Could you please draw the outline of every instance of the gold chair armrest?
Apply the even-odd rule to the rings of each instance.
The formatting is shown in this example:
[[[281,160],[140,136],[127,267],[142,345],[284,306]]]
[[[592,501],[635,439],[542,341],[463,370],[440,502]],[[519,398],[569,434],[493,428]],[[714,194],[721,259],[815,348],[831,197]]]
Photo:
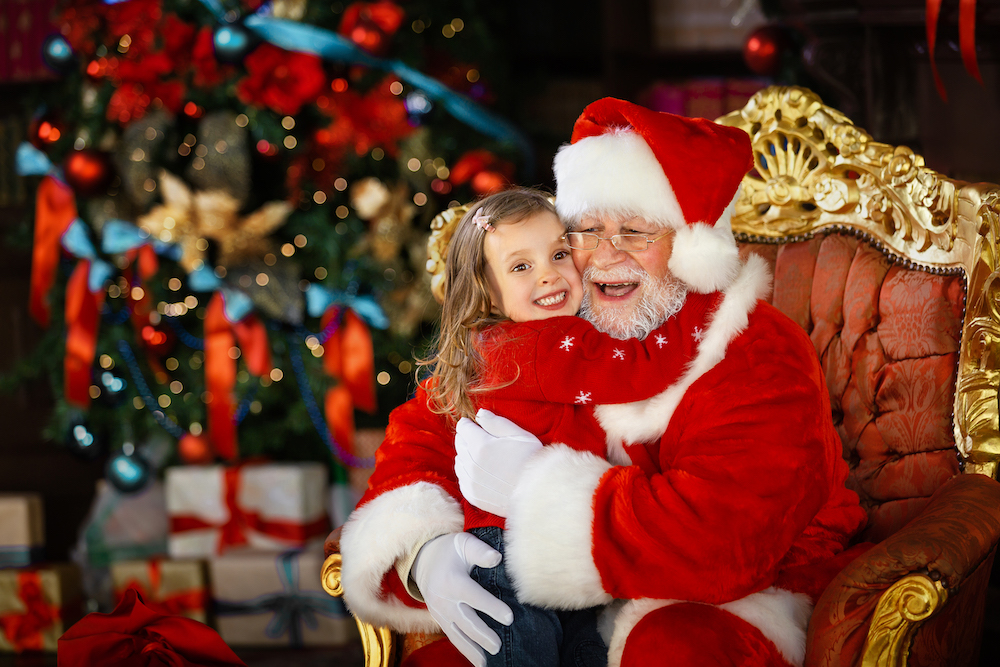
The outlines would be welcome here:
[[[361,635],[363,650],[365,657],[365,667],[393,667],[396,659],[396,645],[393,633],[389,628],[381,627],[376,627],[355,617]],[[341,575],[342,559],[340,553],[334,553],[327,557],[322,567],[321,578],[323,589],[332,596],[340,598],[343,594],[343,589],[341,583]]]
[[[863,651],[861,667],[906,667],[914,634],[923,623],[941,609],[948,600],[948,592],[942,583],[924,574],[912,574],[899,580],[883,593],[875,609]]]

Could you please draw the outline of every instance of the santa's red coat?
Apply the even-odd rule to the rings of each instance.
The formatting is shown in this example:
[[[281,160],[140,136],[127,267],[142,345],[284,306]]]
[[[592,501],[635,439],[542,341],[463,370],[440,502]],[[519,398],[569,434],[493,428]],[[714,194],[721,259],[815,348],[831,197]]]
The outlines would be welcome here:
[[[753,664],[801,664],[810,605],[840,564],[846,544],[866,519],[855,495],[844,487],[847,472],[818,361],[807,335],[761,298],[769,280],[762,262],[750,259],[713,313],[692,360],[662,393],[641,402],[596,407],[592,415],[605,431],[607,449],[602,455],[558,445],[543,448],[529,463],[512,497],[506,528],[506,565],[525,603],[571,609],[628,600],[617,614],[610,646],[610,664],[638,664],[653,657],[646,650],[663,642],[694,642],[692,654],[705,659],[717,646],[697,648],[699,633],[686,631],[677,618],[697,619],[705,614],[678,614],[669,608],[682,601],[712,605],[721,643],[741,653],[754,652]],[[403,631],[437,631],[429,612],[406,594],[393,568],[396,561],[429,537],[462,530],[465,523],[453,462],[453,431],[448,419],[430,412],[420,391],[416,398],[393,412],[368,491],[342,532],[343,582],[347,604],[359,618]]]

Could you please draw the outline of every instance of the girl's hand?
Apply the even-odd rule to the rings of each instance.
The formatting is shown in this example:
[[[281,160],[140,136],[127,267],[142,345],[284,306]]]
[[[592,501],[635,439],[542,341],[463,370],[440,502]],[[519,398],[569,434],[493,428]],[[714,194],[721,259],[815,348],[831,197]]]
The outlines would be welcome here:
[[[476,507],[502,517],[507,517],[510,496],[520,477],[527,460],[542,447],[541,442],[532,434],[505,418],[496,415],[486,410],[479,410],[476,416],[477,422],[464,418],[458,422],[455,439],[456,455],[455,469],[463,496]]]

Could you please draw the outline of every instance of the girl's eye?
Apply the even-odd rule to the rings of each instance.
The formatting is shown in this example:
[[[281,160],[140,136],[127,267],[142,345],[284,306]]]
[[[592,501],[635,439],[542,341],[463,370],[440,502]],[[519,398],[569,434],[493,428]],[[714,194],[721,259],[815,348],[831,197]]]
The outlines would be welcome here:
[[[563,250],[559,250],[561,251],[557,251],[553,257],[553,260],[560,260],[570,256],[570,252]]]
[[[511,271],[513,272],[517,272],[526,270],[529,266],[525,263],[520,263],[512,267]]]

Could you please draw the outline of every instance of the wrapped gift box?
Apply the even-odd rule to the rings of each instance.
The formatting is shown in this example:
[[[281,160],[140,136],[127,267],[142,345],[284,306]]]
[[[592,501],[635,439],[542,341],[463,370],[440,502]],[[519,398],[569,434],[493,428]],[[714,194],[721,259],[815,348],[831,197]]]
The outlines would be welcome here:
[[[0,494],[0,567],[24,567],[43,558],[44,533],[43,512],[41,495],[36,494]]]
[[[76,565],[66,563],[19,569],[0,569],[0,653],[32,651],[56,651],[58,639],[68,627],[82,617],[83,603],[80,572]]]
[[[210,560],[209,564],[215,626],[224,641],[231,646],[332,646],[345,644],[357,637],[357,628],[339,598],[333,598],[322,589],[320,577],[323,560],[322,550],[310,549],[302,552],[290,551],[278,554],[247,550],[236,550]]]
[[[327,468],[321,463],[275,463],[234,466],[185,466],[168,468],[166,472],[166,498],[170,527],[168,550],[172,558],[205,558],[234,547],[249,547],[261,550],[281,551],[323,541],[330,529],[326,507],[328,496]]]
[[[207,624],[207,611],[208,593],[206,583],[205,562],[198,560],[168,560],[152,559],[116,562],[111,565],[110,570],[117,604],[129,588],[137,589],[146,606],[156,612],[168,615],[181,615]]]

